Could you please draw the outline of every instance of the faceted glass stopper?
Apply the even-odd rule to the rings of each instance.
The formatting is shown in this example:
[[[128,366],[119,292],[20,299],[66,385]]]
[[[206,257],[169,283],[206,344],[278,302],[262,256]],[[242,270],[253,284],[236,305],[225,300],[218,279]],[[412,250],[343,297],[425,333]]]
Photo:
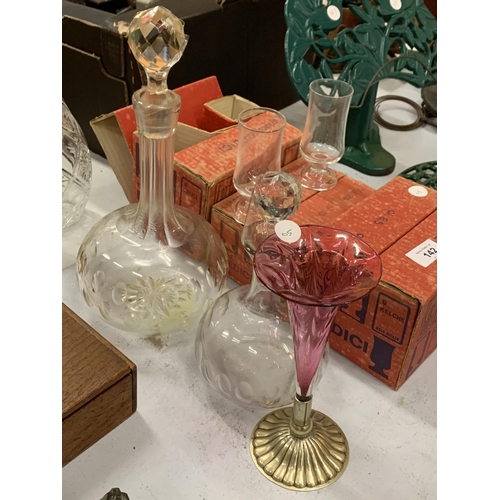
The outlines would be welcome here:
[[[253,256],[258,247],[270,234],[274,234],[274,227],[277,222],[284,220],[294,214],[299,207],[302,193],[301,187],[293,175],[282,171],[272,171],[259,176],[251,196],[241,240],[246,251]]]
[[[261,179],[256,184],[253,194],[253,202],[258,208],[262,216],[270,222],[277,222],[285,219],[290,216],[297,210],[301,200],[301,187],[292,175],[279,170],[278,172],[269,172],[263,175]]]
[[[128,41],[131,51],[138,62],[148,71],[159,73],[166,73],[181,57],[187,43],[188,36],[184,34],[184,22],[167,9],[161,6],[156,7],[140,12],[136,15],[129,26]]]

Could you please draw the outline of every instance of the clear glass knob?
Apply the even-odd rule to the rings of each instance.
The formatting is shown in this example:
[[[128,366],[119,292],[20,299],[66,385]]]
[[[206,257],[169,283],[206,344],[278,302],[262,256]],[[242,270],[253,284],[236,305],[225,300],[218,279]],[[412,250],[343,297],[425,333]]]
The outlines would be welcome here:
[[[242,244],[248,253],[253,256],[261,242],[270,235],[274,233],[274,224],[291,216],[298,209],[302,194],[301,186],[292,175],[282,171],[272,171],[261,175],[253,190],[242,234]]]

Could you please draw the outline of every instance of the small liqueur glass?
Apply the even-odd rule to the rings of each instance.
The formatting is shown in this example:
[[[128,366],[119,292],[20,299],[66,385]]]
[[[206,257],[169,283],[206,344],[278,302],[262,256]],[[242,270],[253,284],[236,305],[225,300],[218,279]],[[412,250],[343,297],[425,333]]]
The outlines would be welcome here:
[[[239,195],[232,206],[233,216],[238,223],[244,224],[249,205],[249,200],[257,179],[266,172],[281,170],[281,149],[286,120],[283,115],[274,109],[258,107],[254,107],[241,112],[238,118],[238,146],[237,159],[233,179],[233,183]]]
[[[254,269],[258,278],[265,287],[287,300],[290,320],[293,331],[297,389],[293,406],[276,410],[262,418],[252,432],[250,447],[253,460],[259,470],[270,480],[287,489],[302,491],[317,490],[335,482],[344,473],[349,457],[349,447],[345,435],[336,423],[326,415],[312,408],[312,384],[324,353],[333,321],[340,306],[359,299],[368,294],[379,282],[382,270],[380,257],[368,244],[351,233],[327,227],[311,225],[290,227],[290,221],[286,221],[289,229],[284,233],[277,223],[275,233],[267,238],[259,247],[254,258]]]
[[[319,191],[327,190],[334,187],[338,181],[337,173],[332,168],[343,156],[345,149],[345,135],[350,103],[354,92],[353,87],[345,82],[333,79],[321,79],[311,82],[310,87],[307,117],[300,144],[301,153],[307,159],[307,163],[301,170],[301,183],[303,187]]]

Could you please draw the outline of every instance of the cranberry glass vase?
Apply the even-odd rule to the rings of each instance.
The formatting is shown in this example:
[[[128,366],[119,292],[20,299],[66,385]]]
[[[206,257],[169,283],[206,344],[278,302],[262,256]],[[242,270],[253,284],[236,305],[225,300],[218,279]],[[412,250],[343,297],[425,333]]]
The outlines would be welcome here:
[[[254,257],[254,270],[261,283],[275,293],[287,300],[290,320],[293,332],[297,386],[293,407],[277,410],[265,416],[256,426],[251,436],[251,453],[257,467],[268,479],[288,489],[305,491],[319,489],[336,481],[345,470],[349,457],[349,447],[345,435],[335,422],[325,415],[312,409],[312,383],[324,352],[333,321],[340,306],[359,299],[368,294],[379,282],[382,270],[379,256],[368,244],[351,233],[322,226],[296,226],[291,228],[288,221],[288,231],[282,234],[279,228],[261,244]]]

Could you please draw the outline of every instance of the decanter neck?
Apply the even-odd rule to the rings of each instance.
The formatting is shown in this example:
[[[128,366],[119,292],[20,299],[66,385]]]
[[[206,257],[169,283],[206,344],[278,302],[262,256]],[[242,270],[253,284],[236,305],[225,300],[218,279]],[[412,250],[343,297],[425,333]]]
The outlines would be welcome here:
[[[261,283],[256,274],[253,268],[251,282],[244,300],[247,308],[257,314],[273,318],[277,321],[288,323],[288,313],[286,300],[274,293]]]
[[[257,295],[259,292],[268,290],[259,280],[252,265],[252,273],[250,285],[247,296],[247,298],[251,298]]]
[[[174,134],[178,119],[181,103],[181,99],[179,95],[165,87],[151,89],[148,87],[143,87],[133,94],[133,107],[136,115],[137,129],[139,134],[152,138],[165,138]]]
[[[163,94],[168,92],[167,81],[168,74],[169,68],[164,71],[145,70],[148,90],[151,94]]]
[[[146,236],[153,236],[167,244],[171,244],[172,235],[179,226],[174,209],[174,192],[173,175],[174,153],[174,135],[178,120],[181,100],[179,96],[173,92],[168,90],[164,93],[151,93],[148,89],[143,87],[133,95],[133,103],[139,136],[140,180],[140,198],[137,214],[138,229]]]

